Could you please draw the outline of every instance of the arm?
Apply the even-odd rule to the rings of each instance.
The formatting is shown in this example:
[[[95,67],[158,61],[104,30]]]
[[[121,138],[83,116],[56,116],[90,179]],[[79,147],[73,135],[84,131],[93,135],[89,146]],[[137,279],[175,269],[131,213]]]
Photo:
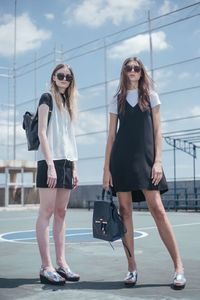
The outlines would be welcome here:
[[[38,135],[40,143],[41,149],[43,153],[48,166],[48,172],[47,177],[48,177],[47,181],[48,187],[53,188],[54,188],[56,184],[57,178],[56,172],[50,149],[48,142],[47,135],[46,131],[47,133],[48,116],[49,108],[47,104],[42,104],[39,106],[38,113]]]
[[[110,161],[110,157],[113,144],[115,139],[117,127],[118,118],[117,114],[110,113],[109,131],[108,136],[106,148],[105,155],[104,169],[103,180],[103,187],[106,189],[108,189],[111,184],[112,187],[112,180],[109,168]]]
[[[76,163],[74,160],[72,163],[72,171],[73,185],[73,189],[75,189],[76,188],[78,184],[78,180],[77,171]]]
[[[155,152],[155,157],[154,164],[152,170],[152,183],[156,185],[159,183],[162,177],[162,162],[161,160],[162,144],[161,123],[160,120],[160,105],[158,105],[153,108],[152,107],[153,126],[154,134]]]

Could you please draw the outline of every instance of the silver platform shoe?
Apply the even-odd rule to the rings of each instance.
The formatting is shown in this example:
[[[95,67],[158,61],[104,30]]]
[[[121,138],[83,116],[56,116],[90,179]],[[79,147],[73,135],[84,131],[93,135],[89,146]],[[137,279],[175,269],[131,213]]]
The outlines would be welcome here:
[[[175,273],[174,276],[172,285],[174,289],[178,290],[186,288],[185,287],[186,283],[186,279],[184,275],[184,273]]]
[[[138,275],[136,269],[135,271],[129,272],[128,272],[126,277],[124,279],[124,283],[126,287],[131,287],[135,285],[136,284]]]

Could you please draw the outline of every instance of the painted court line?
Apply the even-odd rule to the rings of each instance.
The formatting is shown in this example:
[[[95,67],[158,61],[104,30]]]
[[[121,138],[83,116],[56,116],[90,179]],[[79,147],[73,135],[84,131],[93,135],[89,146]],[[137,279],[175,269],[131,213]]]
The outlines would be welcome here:
[[[93,238],[92,233],[92,229],[90,228],[71,228],[67,230],[66,229],[65,237],[69,238],[68,239],[72,238],[72,240],[67,241],[67,244],[91,243],[105,243],[105,241],[98,240]],[[35,231],[36,230],[28,230],[24,231],[17,231],[4,233],[0,235],[0,241],[3,242],[19,243],[28,244],[37,244],[36,240]],[[145,230],[157,229],[157,227],[155,226],[148,226],[146,227],[141,227],[135,230],[134,233],[134,239],[144,238],[144,237],[148,236],[148,233],[142,231]],[[195,223],[191,223],[177,224],[171,226],[173,227],[179,227],[196,226],[200,225],[200,222],[196,222]],[[50,230],[50,239],[54,238],[53,237]],[[119,240],[115,242],[120,242],[120,240]],[[88,235],[88,239],[86,238]],[[73,242],[73,238],[75,239]],[[83,238],[85,237],[86,239]]]
[[[191,226],[200,225],[200,222],[195,222],[197,223],[192,223],[178,224],[173,225],[172,223],[172,227],[180,227]],[[152,226],[148,227],[141,227],[137,229],[139,230],[146,230],[153,229],[157,229],[157,226]]]
[[[69,239],[66,244],[73,244],[82,242],[87,243],[87,242],[98,243],[105,243],[105,241],[101,241],[93,238],[92,228],[73,228],[66,230],[65,235],[66,238]],[[19,243],[30,244],[36,244],[36,235],[35,230],[29,230],[25,231],[20,231],[10,232],[4,233],[0,235],[0,241],[3,242]],[[146,232],[138,231],[134,231],[134,239],[137,239],[145,237],[148,235]],[[53,238],[52,231],[50,231],[50,239],[52,239]],[[71,242],[70,240],[71,237]]]

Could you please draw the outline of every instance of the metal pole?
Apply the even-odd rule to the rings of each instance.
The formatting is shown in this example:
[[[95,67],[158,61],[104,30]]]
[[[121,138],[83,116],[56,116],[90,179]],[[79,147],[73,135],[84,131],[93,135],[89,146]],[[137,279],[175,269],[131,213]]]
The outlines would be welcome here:
[[[24,168],[21,168],[21,205],[24,206],[25,205],[24,196]]]
[[[34,99],[35,97],[34,105],[34,109],[36,112],[37,100],[37,55],[35,52],[34,59]],[[36,151],[34,151],[34,158],[36,162],[37,155]],[[23,191],[24,193],[24,190]]]
[[[5,207],[8,207],[9,201],[9,172],[7,166],[5,169]]]
[[[196,155],[196,145],[193,145],[193,181],[194,193],[196,196],[196,167],[195,163]]]
[[[149,37],[150,53],[150,65],[151,75],[152,79],[154,79],[153,64],[153,50],[152,41],[151,26],[150,10],[148,10],[148,21],[149,33]]]
[[[60,50],[58,53],[60,57],[59,59],[60,63],[64,63],[63,49],[63,45],[61,43]]]
[[[13,158],[15,161],[16,157],[16,35],[17,31],[16,26],[16,18],[17,4],[17,0],[15,0],[14,15],[14,45],[13,62],[13,100],[14,108],[13,127]]]
[[[105,85],[105,99],[106,115],[106,127],[107,137],[108,135],[108,125],[109,127],[108,123],[109,121],[108,114],[108,90],[107,73],[107,50],[106,41],[104,37],[104,64],[104,69]]]
[[[10,72],[8,69],[8,104],[7,119],[8,128],[7,129],[7,158],[9,161],[10,157],[10,108],[11,110],[10,105],[10,78],[9,74],[10,76]]]
[[[34,94],[35,102],[34,104],[36,109],[37,101],[37,55],[35,52],[34,59]]]
[[[174,162],[174,196],[176,199],[176,141],[174,138],[173,143],[173,148]]]

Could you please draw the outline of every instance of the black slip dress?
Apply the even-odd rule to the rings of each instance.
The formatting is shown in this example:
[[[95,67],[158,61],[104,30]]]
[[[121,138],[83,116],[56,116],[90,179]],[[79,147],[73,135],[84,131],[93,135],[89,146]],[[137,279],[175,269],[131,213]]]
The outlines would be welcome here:
[[[118,113],[119,122],[119,126],[114,143],[112,148],[110,160],[110,170],[113,182],[113,195],[116,195],[116,192],[132,192],[132,202],[139,202],[146,200],[142,191],[143,190],[159,190],[161,194],[167,191],[168,188],[164,172],[161,180],[157,186],[152,184],[151,174],[155,156],[155,148],[153,127],[152,112],[150,108],[144,111],[141,110],[137,103],[133,108],[126,99],[125,106],[125,111],[122,113]]]

